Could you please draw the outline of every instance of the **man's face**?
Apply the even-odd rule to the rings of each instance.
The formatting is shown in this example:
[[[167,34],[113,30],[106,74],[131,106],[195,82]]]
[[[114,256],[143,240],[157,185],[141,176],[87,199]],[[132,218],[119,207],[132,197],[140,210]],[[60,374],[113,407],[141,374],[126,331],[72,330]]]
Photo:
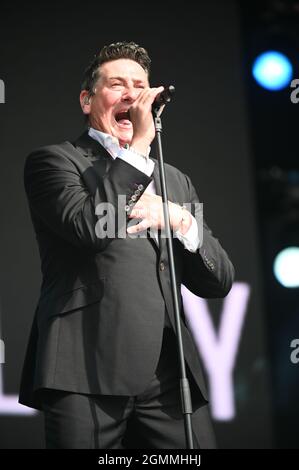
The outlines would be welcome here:
[[[104,63],[100,67],[100,76],[95,88],[95,94],[90,98],[89,118],[91,127],[111,135],[117,138],[121,146],[127,143],[130,144],[133,136],[133,127],[129,117],[128,111],[144,87],[149,87],[148,76],[145,70],[135,61],[128,59],[119,59]]]

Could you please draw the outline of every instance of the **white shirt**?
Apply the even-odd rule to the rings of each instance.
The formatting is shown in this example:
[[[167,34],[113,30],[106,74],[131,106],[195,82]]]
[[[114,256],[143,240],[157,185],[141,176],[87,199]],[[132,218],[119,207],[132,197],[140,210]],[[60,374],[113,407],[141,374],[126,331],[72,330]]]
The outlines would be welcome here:
[[[120,158],[148,176],[151,176],[154,170],[155,162],[149,158],[150,147],[147,157],[144,157],[128,149],[119,146],[118,139],[110,135],[97,130],[93,128],[90,128],[88,133],[90,137],[98,141],[110,154],[115,159]],[[178,230],[173,233],[190,252],[195,252],[199,247],[200,241],[199,239],[197,223],[194,217],[191,214],[192,220],[190,228],[184,235]],[[156,194],[155,182],[152,180],[145,190],[146,193]],[[157,230],[150,229],[155,237],[158,242],[158,235]]]

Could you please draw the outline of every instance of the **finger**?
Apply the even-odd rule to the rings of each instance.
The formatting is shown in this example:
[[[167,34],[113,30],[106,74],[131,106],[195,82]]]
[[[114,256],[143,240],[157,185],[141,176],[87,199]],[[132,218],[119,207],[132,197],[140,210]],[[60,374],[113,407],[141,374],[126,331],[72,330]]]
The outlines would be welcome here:
[[[145,215],[145,210],[142,208],[134,208],[129,215],[130,218],[144,218],[146,214]]]
[[[144,230],[145,230],[150,227],[150,222],[146,219],[143,220],[143,221],[133,226],[131,226],[127,228],[127,232],[131,234],[138,233]]]
[[[146,194],[144,192],[143,194],[134,205],[133,209],[138,208],[142,208],[147,198],[143,196]]]
[[[147,98],[150,94],[151,92],[151,88],[147,87],[145,88],[144,88],[135,101],[133,106],[137,104],[143,104]]]
[[[154,101],[157,95],[163,91],[165,87],[161,86],[160,87],[150,88],[144,93],[141,99],[140,103],[145,105],[146,104],[152,104]]]
[[[144,192],[137,202],[134,206],[134,208],[139,206],[138,205],[138,204],[145,205],[152,203],[160,203],[162,200],[161,196],[158,196],[154,194],[148,192]]]
[[[149,103],[152,104],[155,100],[158,95],[164,90],[164,87],[162,86],[160,87],[159,87],[151,89],[151,93],[149,97],[148,98]]]
[[[153,89],[152,90],[153,99],[155,99],[157,96],[158,95],[164,90],[164,87],[162,86],[158,87],[157,87]]]

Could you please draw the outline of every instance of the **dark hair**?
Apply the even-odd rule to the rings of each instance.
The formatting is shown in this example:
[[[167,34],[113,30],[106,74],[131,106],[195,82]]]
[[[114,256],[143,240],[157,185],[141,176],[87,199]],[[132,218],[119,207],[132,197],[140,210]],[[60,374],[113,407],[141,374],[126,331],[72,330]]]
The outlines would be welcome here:
[[[106,62],[119,59],[130,59],[136,61],[147,72],[148,76],[150,72],[150,66],[151,60],[147,52],[144,48],[133,42],[117,42],[103,47],[94,57],[84,72],[83,80],[81,86],[81,90],[88,90],[90,95],[94,94],[94,88],[100,76],[100,72],[99,69],[100,65]]]

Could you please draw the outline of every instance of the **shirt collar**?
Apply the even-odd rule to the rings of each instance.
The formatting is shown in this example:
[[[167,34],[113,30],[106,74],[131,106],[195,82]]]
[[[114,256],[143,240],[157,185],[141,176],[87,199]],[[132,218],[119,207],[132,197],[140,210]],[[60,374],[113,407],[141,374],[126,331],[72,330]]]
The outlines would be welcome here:
[[[108,134],[95,129],[91,127],[90,127],[88,131],[89,136],[94,139],[98,141],[111,155],[114,159],[115,159],[120,149],[119,143],[117,138]]]
[[[119,145],[119,142],[117,138],[108,134],[90,127],[88,131],[89,136],[94,139],[98,141],[111,155],[114,159],[117,157],[121,148]],[[147,157],[148,159],[151,149],[149,145],[148,150]],[[129,149],[129,144],[124,144],[126,145],[122,148]]]

